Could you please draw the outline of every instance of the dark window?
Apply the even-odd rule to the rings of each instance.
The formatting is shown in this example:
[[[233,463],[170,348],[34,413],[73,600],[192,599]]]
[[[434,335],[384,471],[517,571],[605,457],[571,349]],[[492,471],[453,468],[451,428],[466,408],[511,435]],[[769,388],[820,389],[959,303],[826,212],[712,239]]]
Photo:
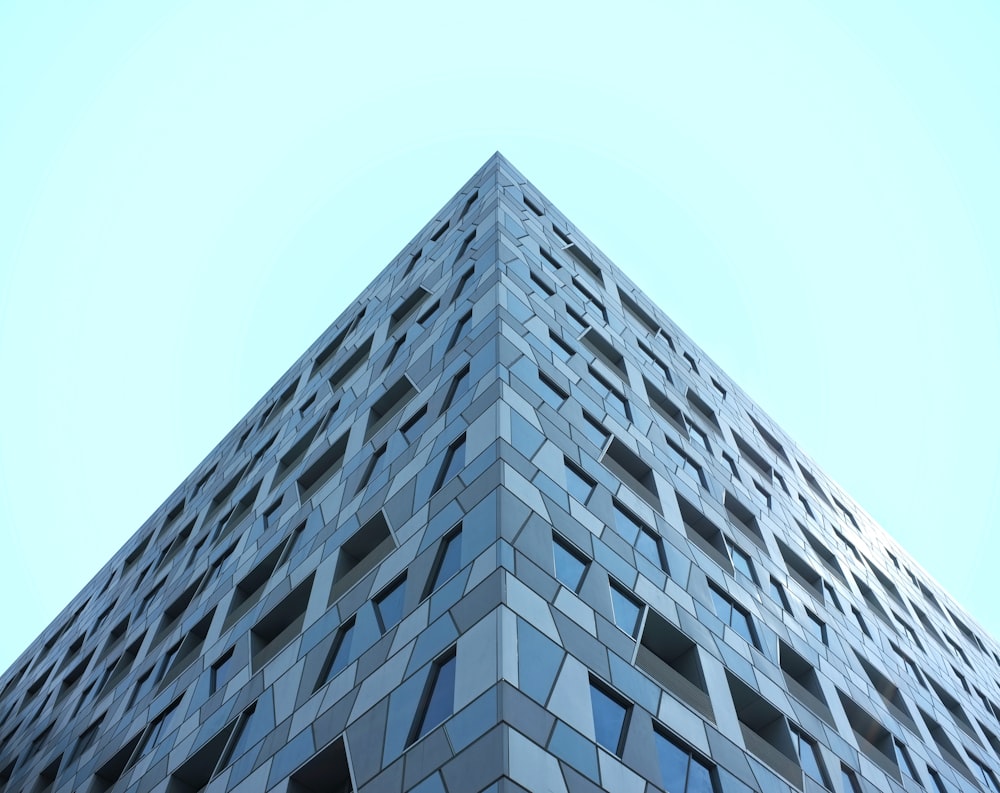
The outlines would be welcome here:
[[[353,617],[341,626],[335,639],[321,684],[328,682],[347,667],[351,660],[351,649],[355,627],[355,621]]]
[[[744,609],[733,602],[725,595],[713,587],[709,587],[716,613],[723,622],[728,625],[746,641],[759,649],[750,616]]]
[[[554,538],[553,543],[554,566],[556,578],[568,588],[574,592],[578,592],[584,578],[588,563],[580,554],[558,539]]]
[[[465,466],[465,435],[463,434],[460,438],[449,447],[446,453],[436,482],[433,491],[435,492],[456,475]]]
[[[593,444],[602,450],[611,434],[595,419],[587,413],[583,413],[584,420],[580,429]]]
[[[843,765],[841,767],[841,776],[843,793],[862,793],[856,776],[853,770]]]
[[[713,793],[716,789],[709,766],[677,740],[656,729],[654,735],[659,763],[663,779],[663,787],[670,793]]]
[[[620,756],[624,748],[624,739],[629,707],[624,704],[616,697],[610,694],[603,688],[591,681],[590,690],[595,728],[596,741],[611,752]]]
[[[446,411],[452,404],[469,390],[470,384],[470,370],[467,365],[453,380],[449,389],[442,408],[442,412]]]
[[[212,693],[225,687],[235,674],[236,666],[234,659],[234,649],[232,647],[226,652],[211,666],[210,689]]]
[[[434,569],[427,592],[428,595],[438,588],[458,572],[461,567],[461,526],[445,538],[442,542],[439,550]]]
[[[375,610],[381,632],[385,633],[402,619],[403,613],[406,580],[405,575],[392,583],[375,597]]]
[[[449,655],[435,663],[428,680],[428,685],[412,733],[410,742],[416,741],[451,716],[454,710],[454,695],[457,657],[453,651]]]
[[[786,595],[782,586],[773,578],[770,578],[769,587],[771,597],[787,612],[791,613],[791,608]]]
[[[428,413],[426,405],[422,405],[402,426],[401,431],[407,443],[412,443],[420,436],[427,425]]]
[[[460,318],[457,322],[454,330],[447,345],[447,350],[451,350],[461,341],[465,334],[471,321],[472,313],[470,310]]]
[[[610,588],[614,619],[617,626],[634,639],[637,635],[639,630],[642,607],[640,603],[616,584],[612,583]]]
[[[567,460],[565,462],[565,470],[568,490],[571,495],[581,503],[585,504],[593,492],[595,487],[595,483],[575,466]]]
[[[828,644],[827,625],[819,617],[810,610],[806,608],[807,623],[807,627],[811,633],[825,645]]]
[[[566,394],[544,375],[539,372],[538,383],[538,392],[545,402],[557,410],[567,398]]]
[[[374,476],[382,470],[385,456],[388,444],[384,444],[374,451],[368,462],[357,489],[356,492],[360,492],[366,487]]]

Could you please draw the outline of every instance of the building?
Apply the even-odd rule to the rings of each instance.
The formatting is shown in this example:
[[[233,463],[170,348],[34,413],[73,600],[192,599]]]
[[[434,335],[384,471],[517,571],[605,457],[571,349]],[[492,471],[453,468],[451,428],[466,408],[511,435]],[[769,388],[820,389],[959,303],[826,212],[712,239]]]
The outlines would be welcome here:
[[[0,680],[0,791],[345,791],[442,793],[839,791],[1000,791],[1000,649],[658,309],[497,153],[256,405]]]

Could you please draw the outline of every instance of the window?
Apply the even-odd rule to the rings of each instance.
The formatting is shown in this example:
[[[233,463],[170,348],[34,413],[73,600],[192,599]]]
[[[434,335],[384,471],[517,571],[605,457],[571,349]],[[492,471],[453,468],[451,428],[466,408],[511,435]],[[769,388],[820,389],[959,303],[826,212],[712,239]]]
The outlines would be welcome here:
[[[102,714],[88,727],[80,734],[73,750],[67,757],[67,764],[82,756],[94,743],[106,714]]]
[[[298,478],[297,483],[300,501],[304,503],[323,487],[339,470],[346,450],[348,434],[346,431],[342,436],[330,445]]]
[[[385,391],[372,405],[369,415],[365,436],[366,441],[387,424],[408,402],[418,392],[408,377],[404,375],[387,387]]]
[[[936,770],[928,766],[927,771],[929,777],[932,783],[932,788],[935,793],[949,793],[948,789],[945,785],[942,779]],[[856,788],[853,792],[849,790],[849,793],[861,793]]]
[[[432,492],[437,492],[442,486],[453,478],[465,465],[465,435],[463,434],[449,447],[446,453],[434,487]]]
[[[565,460],[564,463],[568,490],[573,497],[582,504],[586,504],[594,490],[595,484],[589,477],[584,474],[573,464],[569,460]]]
[[[735,604],[728,596],[717,590],[714,586],[710,586],[710,591],[716,613],[721,620],[738,634],[746,641],[759,649],[756,637],[749,614],[742,607]]]
[[[815,741],[810,737],[806,735],[795,725],[791,723],[790,731],[803,772],[829,789],[830,785],[821,762]]]
[[[340,738],[330,743],[291,775],[288,789],[289,793],[305,793],[309,791],[328,791],[332,793],[350,793],[355,790],[349,769],[344,740]]]
[[[744,551],[730,541],[726,541],[728,546],[734,569],[738,573],[750,580],[753,584],[758,585],[757,577],[752,564],[750,556]]]
[[[1000,793],[1000,783],[998,783],[997,778],[991,770],[981,761],[974,756],[970,754],[969,757],[972,763],[974,772],[976,779],[982,783],[986,790],[990,793]]]
[[[559,409],[568,396],[548,378],[539,372],[538,379],[538,392],[545,402],[555,409]]]
[[[402,425],[401,432],[408,444],[413,442],[420,437],[428,422],[428,413],[427,406],[423,405]]]
[[[714,718],[697,647],[693,641],[665,618],[652,609],[648,608],[635,658],[636,665],[665,688],[710,719]]]
[[[716,787],[710,766],[678,740],[658,729],[654,729],[654,736],[659,764],[663,780],[662,787],[671,793],[714,793]]]
[[[615,623],[620,629],[633,638],[637,637],[642,611],[642,605],[621,587],[615,583],[611,583],[610,588],[612,606]]]
[[[595,356],[599,360],[620,377],[626,380],[627,374],[624,358],[619,350],[601,334],[594,329],[590,327],[580,339],[583,343]]]
[[[454,711],[454,698],[457,655],[453,649],[447,655],[436,661],[431,671],[421,704],[412,729],[409,744],[418,740],[447,719]]]
[[[324,673],[320,681],[320,685],[327,683],[347,667],[351,660],[351,650],[355,628],[355,618],[351,617],[339,629],[331,650]]]
[[[698,374],[699,372],[697,365],[693,357],[688,353],[686,352],[682,354],[684,358],[688,364],[690,369],[693,373]]]
[[[870,639],[872,635],[863,616],[858,608],[852,605],[851,608],[853,615],[860,629],[864,635]]]
[[[574,353],[573,348],[559,336],[550,329],[549,337],[552,344],[550,349],[554,356],[565,362],[570,360]]]
[[[841,765],[841,777],[843,793],[861,793],[861,789],[856,776],[853,770],[844,765]]]
[[[622,702],[618,697],[610,693],[591,679],[590,689],[592,708],[595,727],[595,737],[597,742],[609,751],[619,756],[623,753],[625,736],[630,707]]]
[[[635,543],[635,547],[640,553],[659,567],[664,572],[669,572],[666,558],[663,548],[661,538],[650,529],[646,527],[642,527]]]
[[[542,292],[549,296],[555,296],[555,288],[544,279],[540,275],[533,271],[530,271],[530,280],[542,290]]]
[[[461,524],[457,529],[453,531],[442,540],[425,596],[429,595],[457,573],[461,567]]]
[[[623,416],[626,420],[631,421],[632,417],[629,405],[624,395],[616,388],[594,370],[592,366],[587,368],[590,375],[591,383],[595,389],[605,401],[608,407],[614,409]]]
[[[135,760],[143,756],[165,735],[178,723],[179,709],[180,700],[178,699],[164,710],[148,727],[136,753]]]
[[[742,481],[736,464],[733,458],[726,452],[722,452],[722,458],[727,464],[731,472],[732,478],[737,481]]]
[[[451,384],[442,408],[442,413],[448,410],[455,401],[468,392],[470,385],[470,369],[467,365],[462,371],[457,374]]]
[[[656,510],[660,510],[661,506],[652,469],[640,456],[615,436],[608,446],[601,460],[602,464],[635,493]]]
[[[375,609],[380,631],[384,634],[402,619],[403,614],[406,576],[405,574],[386,587],[374,599]]]
[[[894,743],[898,760],[898,764],[903,773],[916,781],[920,784],[920,780],[908,751],[899,739],[894,738]]]
[[[233,677],[236,670],[236,666],[234,658],[234,648],[230,648],[212,665],[210,675],[210,689],[211,693],[224,688]]]
[[[252,671],[257,671],[295,639],[301,631],[311,591],[313,579],[311,575],[297,586],[276,606],[255,625],[251,631]]]
[[[814,637],[821,641],[824,645],[828,645],[828,640],[827,627],[824,621],[820,619],[817,615],[810,610],[806,608],[807,624],[807,629],[812,633]]]
[[[589,563],[582,555],[560,540],[554,537],[553,542],[554,568],[556,578],[564,585],[575,593],[579,592]]]
[[[668,437],[666,441],[668,453],[675,461],[678,467],[678,471],[686,470],[693,475],[702,488],[708,489],[708,481],[700,464],[682,449],[683,448]]]
[[[769,590],[771,598],[780,605],[785,612],[791,613],[791,608],[785,592],[782,586],[772,577],[769,579]]]
[[[333,373],[329,379],[329,383],[332,390],[336,391],[342,387],[353,374],[361,368],[370,353],[373,338],[369,337],[366,341],[359,346]]]
[[[397,357],[406,340],[406,333],[404,332],[400,337],[395,340],[383,365],[383,371],[388,370]]]
[[[611,434],[595,419],[588,413],[584,411],[583,416],[584,420],[580,428],[584,435],[596,446],[602,450]]]
[[[280,495],[275,502],[270,505],[263,514],[263,520],[265,529],[270,528],[277,523],[278,511],[282,503],[283,495]]]
[[[828,582],[824,581],[823,584],[827,599],[830,604],[839,611],[843,613],[843,608],[834,588]]]
[[[689,418],[685,417],[688,430],[691,437],[708,452],[711,453],[711,446],[707,434]]]
[[[437,312],[440,306],[440,301],[435,301],[416,321],[415,323],[425,328],[429,322]]]
[[[156,680],[153,674],[152,668],[139,678],[134,689],[129,705],[131,707],[135,703],[141,701],[143,697],[153,689]]]
[[[668,383],[674,383],[668,366],[652,349],[639,339],[638,344],[640,349],[661,372]]]
[[[395,548],[395,542],[384,514],[380,511],[341,544],[334,574],[334,582],[329,600],[331,604],[338,599],[366,575]]]
[[[382,470],[387,448],[387,444],[384,444],[374,451],[369,460],[355,492],[359,493],[366,488],[373,477]]]
[[[219,771],[244,754],[262,738],[266,731],[263,719],[256,717],[256,702],[241,714],[236,724],[230,740],[219,762],[218,769]]]
[[[465,335],[471,322],[472,312],[468,310],[457,322],[450,338],[446,350],[452,350]]]

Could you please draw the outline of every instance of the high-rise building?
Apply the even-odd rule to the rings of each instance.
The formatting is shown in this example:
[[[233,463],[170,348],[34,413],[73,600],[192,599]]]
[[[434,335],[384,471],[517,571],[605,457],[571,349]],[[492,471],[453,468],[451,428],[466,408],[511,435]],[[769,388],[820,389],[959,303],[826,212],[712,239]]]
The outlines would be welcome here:
[[[838,791],[1000,791],[1000,648],[931,579],[636,287],[499,155],[494,155],[232,431],[0,679],[0,791],[283,791],[413,793],[590,793]]]

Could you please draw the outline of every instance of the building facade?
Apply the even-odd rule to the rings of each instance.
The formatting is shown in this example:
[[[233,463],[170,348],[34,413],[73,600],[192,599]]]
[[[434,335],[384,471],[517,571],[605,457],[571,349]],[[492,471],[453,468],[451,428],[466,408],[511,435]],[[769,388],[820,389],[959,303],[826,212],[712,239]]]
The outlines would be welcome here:
[[[283,791],[412,793],[730,793],[805,791],[1000,791],[1000,650],[930,578],[645,296],[499,154],[493,156],[234,429],[0,679],[0,791]]]

